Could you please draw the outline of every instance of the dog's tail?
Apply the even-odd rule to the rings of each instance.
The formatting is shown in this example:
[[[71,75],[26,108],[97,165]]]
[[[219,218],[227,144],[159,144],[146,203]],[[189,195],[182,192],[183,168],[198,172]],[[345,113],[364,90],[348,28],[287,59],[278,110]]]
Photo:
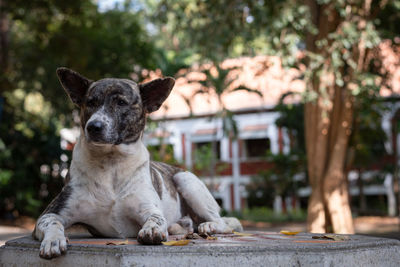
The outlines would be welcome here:
[[[237,218],[233,217],[222,217],[222,218],[227,225],[232,229],[236,232],[243,232],[243,228],[240,222]]]

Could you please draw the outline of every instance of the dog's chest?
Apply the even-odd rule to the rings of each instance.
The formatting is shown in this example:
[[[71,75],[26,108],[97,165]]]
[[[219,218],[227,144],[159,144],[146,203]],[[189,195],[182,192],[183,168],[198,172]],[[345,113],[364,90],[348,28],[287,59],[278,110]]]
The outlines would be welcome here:
[[[84,177],[85,174],[81,174],[81,180],[76,182],[76,199],[75,211],[78,216],[80,221],[93,227],[104,236],[118,236],[120,237],[135,236],[139,230],[139,226],[130,216],[129,210],[134,203],[128,201],[131,195],[135,195],[138,189],[137,186],[138,180],[143,173],[139,171],[136,173],[127,173],[126,171],[115,168],[111,168],[107,170],[98,171],[95,169],[87,170],[88,177]]]

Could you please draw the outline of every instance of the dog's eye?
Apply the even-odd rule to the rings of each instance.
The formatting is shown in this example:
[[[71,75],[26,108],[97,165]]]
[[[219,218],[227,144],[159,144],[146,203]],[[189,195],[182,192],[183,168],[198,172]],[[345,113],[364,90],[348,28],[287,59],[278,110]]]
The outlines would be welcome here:
[[[117,105],[118,104],[120,106],[124,106],[128,104],[127,101],[126,101],[122,99],[118,99]]]

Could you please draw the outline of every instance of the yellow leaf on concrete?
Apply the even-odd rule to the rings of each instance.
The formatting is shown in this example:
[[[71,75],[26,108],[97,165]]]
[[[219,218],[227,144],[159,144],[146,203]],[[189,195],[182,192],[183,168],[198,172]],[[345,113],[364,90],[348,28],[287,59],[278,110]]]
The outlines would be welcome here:
[[[295,231],[281,230],[280,233],[286,235],[296,235],[301,232],[299,231]]]
[[[241,232],[232,232],[236,235],[241,236],[252,236],[253,234]]]
[[[127,238],[125,241],[117,242],[109,242],[105,244],[107,245],[127,245],[129,244],[129,240]]]
[[[162,242],[163,245],[170,246],[184,246],[190,243],[190,240],[185,240],[181,239],[183,240],[172,241]]]
[[[218,238],[214,236],[207,236],[206,240],[217,240]]]

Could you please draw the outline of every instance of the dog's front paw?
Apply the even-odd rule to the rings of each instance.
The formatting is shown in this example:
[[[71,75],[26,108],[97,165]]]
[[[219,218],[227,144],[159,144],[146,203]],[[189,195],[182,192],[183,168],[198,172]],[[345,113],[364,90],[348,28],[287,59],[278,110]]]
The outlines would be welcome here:
[[[199,235],[211,235],[217,233],[217,223],[213,222],[204,222],[206,223],[201,223],[198,228],[198,231]]]
[[[137,238],[139,243],[147,245],[158,245],[162,243],[160,242],[166,241],[168,236],[168,232],[157,225],[153,226],[145,226],[140,230],[138,234],[138,238]]]
[[[57,257],[65,253],[67,249],[67,240],[65,236],[60,234],[58,235],[53,235],[49,237],[45,237],[42,242],[40,248],[40,257],[47,259],[49,259]]]

